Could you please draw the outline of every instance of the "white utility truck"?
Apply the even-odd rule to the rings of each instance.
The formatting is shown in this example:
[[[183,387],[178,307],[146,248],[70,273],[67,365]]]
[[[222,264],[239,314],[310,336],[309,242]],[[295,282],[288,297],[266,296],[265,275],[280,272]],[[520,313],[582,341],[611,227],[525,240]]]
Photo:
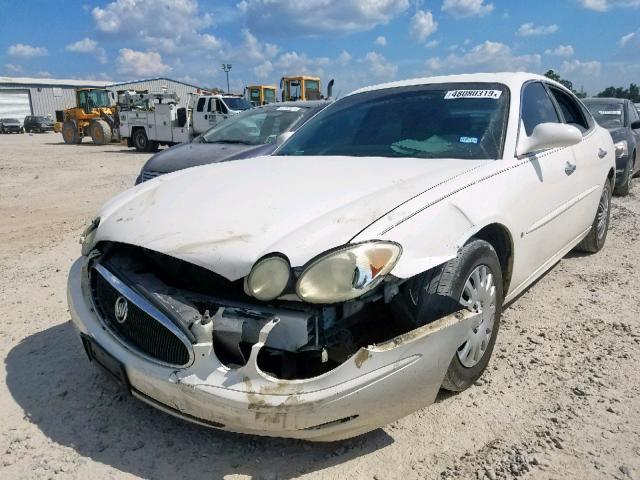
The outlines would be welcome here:
[[[152,93],[124,92],[119,95],[118,102],[120,138],[130,147],[134,147],[141,152],[149,152],[156,151],[160,145],[172,145],[189,141],[230,116],[252,107],[251,104],[241,97],[226,95],[192,94],[187,107],[179,107],[179,97],[174,93]]]

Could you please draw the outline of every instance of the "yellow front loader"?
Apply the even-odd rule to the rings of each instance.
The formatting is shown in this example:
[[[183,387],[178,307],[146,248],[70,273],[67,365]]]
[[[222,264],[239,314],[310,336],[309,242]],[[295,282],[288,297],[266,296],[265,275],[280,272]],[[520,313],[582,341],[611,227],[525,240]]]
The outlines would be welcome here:
[[[259,106],[267,104],[276,102],[276,87],[267,85],[253,85],[246,87],[246,99],[251,102],[253,106]]]
[[[84,136],[90,136],[94,144],[103,145],[117,139],[117,129],[119,121],[117,106],[112,104],[112,93],[105,89],[97,89],[88,88],[76,90],[76,107],[65,110],[56,116],[58,120],[54,126],[54,130],[61,133],[66,144],[80,144]]]
[[[321,92],[321,86],[320,77],[308,76],[285,76],[281,78],[280,84],[282,101],[296,101],[319,100],[324,98]],[[333,88],[334,80],[331,80],[327,87],[327,94],[326,98],[331,98]]]

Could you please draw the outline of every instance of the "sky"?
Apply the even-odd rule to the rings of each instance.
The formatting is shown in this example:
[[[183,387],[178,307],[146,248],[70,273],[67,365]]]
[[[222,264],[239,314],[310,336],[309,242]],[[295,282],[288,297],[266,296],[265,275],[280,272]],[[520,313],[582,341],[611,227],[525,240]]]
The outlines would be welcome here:
[[[227,87],[221,64],[231,64],[230,81],[232,90],[241,91],[246,84],[277,84],[282,75],[308,74],[336,80],[334,92],[341,95],[360,87],[388,81],[445,74],[496,71],[526,71],[542,73],[551,68],[574,83],[575,88],[593,94],[610,85],[623,86],[640,82],[640,0],[214,0],[123,0],[101,1],[45,0],[0,0],[0,75],[107,80],[120,81],[162,76],[205,87]]]

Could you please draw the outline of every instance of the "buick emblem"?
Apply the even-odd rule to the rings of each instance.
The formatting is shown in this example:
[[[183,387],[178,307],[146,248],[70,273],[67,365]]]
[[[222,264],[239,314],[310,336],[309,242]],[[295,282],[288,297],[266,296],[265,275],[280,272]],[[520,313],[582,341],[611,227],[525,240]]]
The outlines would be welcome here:
[[[128,302],[126,298],[120,296],[115,300],[114,310],[115,318],[118,323],[122,324],[126,321],[128,312]]]

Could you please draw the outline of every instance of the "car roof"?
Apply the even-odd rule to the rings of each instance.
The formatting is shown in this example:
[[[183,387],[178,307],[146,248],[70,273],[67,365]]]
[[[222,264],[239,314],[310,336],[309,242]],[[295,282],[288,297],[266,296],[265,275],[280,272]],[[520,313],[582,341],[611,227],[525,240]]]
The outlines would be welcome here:
[[[588,103],[593,103],[614,104],[624,104],[626,100],[627,99],[623,99],[611,97],[590,97],[592,98],[587,98],[583,99],[583,102]]]
[[[496,73],[483,73],[465,74],[438,76],[418,78],[380,84],[362,88],[354,91],[350,95],[383,89],[396,88],[424,85],[446,83],[500,83],[512,88],[519,88],[524,82],[535,80],[545,81],[566,90],[568,89],[559,83],[541,75],[524,72],[498,72]]]

